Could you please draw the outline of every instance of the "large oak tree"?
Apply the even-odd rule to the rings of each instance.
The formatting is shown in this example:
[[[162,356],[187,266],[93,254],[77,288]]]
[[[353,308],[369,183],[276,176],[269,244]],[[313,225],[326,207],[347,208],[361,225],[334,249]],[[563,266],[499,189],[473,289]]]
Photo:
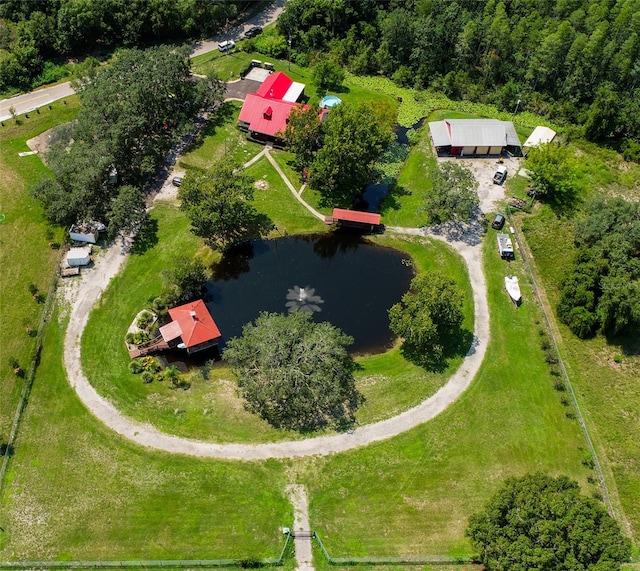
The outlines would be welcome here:
[[[207,244],[214,249],[225,250],[234,245],[258,237],[267,232],[273,227],[272,221],[266,216],[258,212],[252,203],[254,191],[253,180],[235,166],[233,162],[227,158],[223,158],[212,166],[208,172],[189,172],[179,188],[179,197],[181,201],[181,208],[191,220],[193,234],[204,238]]]
[[[237,376],[240,393],[246,400],[248,410],[258,414],[275,427],[304,431],[314,430],[327,426],[346,426],[352,424],[354,411],[360,401],[353,375],[356,365],[346,349],[354,340],[328,322],[315,323],[309,313],[294,312],[287,315],[263,313],[255,322],[244,327],[242,337],[229,340],[223,356]]]
[[[464,318],[463,309],[463,298],[454,281],[438,272],[431,272],[418,275],[412,280],[409,291],[403,296],[401,301],[389,309],[390,327],[393,332],[403,338],[403,351],[409,359],[421,365],[437,363],[443,359],[447,347],[454,344],[455,337],[461,335],[461,325]]]

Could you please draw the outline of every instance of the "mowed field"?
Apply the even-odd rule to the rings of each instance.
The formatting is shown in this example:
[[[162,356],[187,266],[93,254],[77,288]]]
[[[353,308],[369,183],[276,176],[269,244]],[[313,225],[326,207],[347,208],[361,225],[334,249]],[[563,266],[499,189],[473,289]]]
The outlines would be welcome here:
[[[483,248],[491,315],[491,342],[481,371],[466,394],[439,417],[394,439],[341,455],[280,462],[222,462],[162,454],[132,445],[105,428],[88,413],[66,381],[61,355],[66,317],[62,306],[47,327],[41,363],[10,468],[3,486],[0,516],[0,557],[10,560],[50,559],[116,559],[276,557],[282,544],[280,526],[292,524],[293,513],[285,492],[286,483],[305,484],[309,494],[311,523],[333,556],[472,555],[464,533],[469,514],[479,510],[506,477],[538,470],[577,478],[586,494],[597,493],[584,442],[576,420],[556,389],[541,346],[542,320],[520,260],[508,266],[497,256],[494,233],[489,232]],[[270,182],[278,202],[290,200],[289,208],[275,207],[265,198],[259,205],[273,217],[291,215],[291,229],[315,224],[301,215],[296,224],[296,201],[275,183],[265,166],[258,162],[254,175]],[[503,279],[506,272],[519,274],[525,301],[517,310],[504,292]],[[157,219],[160,250],[164,232],[177,231],[189,249],[200,252],[200,245],[187,233],[184,222],[163,227],[160,210]],[[628,514],[633,504],[633,487],[618,486],[620,502]],[[622,458],[628,479],[633,481],[632,445]],[[145,253],[141,253],[134,278],[159,280],[159,276],[144,276]],[[114,297],[130,295],[127,283],[116,281]],[[397,222],[409,225],[415,215],[396,210]],[[206,137],[201,145],[210,145],[212,153],[219,152],[224,136],[214,145]],[[127,356],[118,350],[113,356],[117,366]],[[427,160],[427,154],[415,156],[416,166]],[[410,178],[418,181],[420,171],[416,168]],[[42,249],[50,255],[46,242]]]
[[[0,281],[0,445],[7,442],[19,397],[25,378],[16,376],[8,361],[14,357],[25,372],[29,369],[36,343],[35,332],[38,328],[44,303],[35,301],[28,288],[32,283],[45,298],[49,291],[60,252],[50,247],[49,242],[61,242],[64,229],[50,227],[46,222],[40,204],[29,196],[27,189],[48,171],[38,156],[21,156],[17,153],[30,151],[27,141],[56,125],[70,120],[76,115],[79,103],[76,97],[71,98],[51,104],[52,109],[44,108],[40,113],[32,112],[29,117],[19,116],[16,121],[8,119],[0,129],[0,219],[0,266],[2,275]],[[34,333],[28,334],[28,326]]]

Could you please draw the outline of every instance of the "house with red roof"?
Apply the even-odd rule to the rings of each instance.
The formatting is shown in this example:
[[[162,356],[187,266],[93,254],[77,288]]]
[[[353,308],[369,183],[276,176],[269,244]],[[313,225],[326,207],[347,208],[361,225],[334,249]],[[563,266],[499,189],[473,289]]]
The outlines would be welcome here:
[[[255,93],[247,95],[238,119],[238,125],[241,130],[247,131],[251,138],[259,140],[273,141],[281,139],[278,134],[286,129],[289,116],[292,110],[299,105],[304,95],[305,85],[294,81],[282,72],[276,72],[268,76]],[[305,104],[304,109],[309,109]]]
[[[189,354],[194,353],[215,346],[221,338],[221,333],[203,301],[197,300],[169,310],[169,315],[172,321],[160,328],[160,335],[169,348],[186,349]]]

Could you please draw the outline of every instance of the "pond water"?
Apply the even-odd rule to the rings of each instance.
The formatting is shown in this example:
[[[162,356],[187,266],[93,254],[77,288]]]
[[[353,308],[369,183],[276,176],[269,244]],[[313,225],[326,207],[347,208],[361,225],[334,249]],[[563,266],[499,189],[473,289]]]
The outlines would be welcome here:
[[[393,343],[394,336],[390,330],[387,311],[407,290],[414,274],[411,260],[405,253],[371,244],[356,234],[336,232],[329,234],[286,237],[243,245],[230,251],[214,269],[214,276],[207,284],[207,305],[225,340],[241,335],[243,325],[254,320],[263,311],[286,313],[291,306],[310,311],[316,321],[328,321],[354,338],[354,343],[350,348],[351,353],[371,353],[383,351]]]
[[[391,183],[372,182],[366,186],[361,195],[354,203],[354,209],[379,213],[384,200],[391,189]],[[409,145],[408,131],[421,129],[424,124],[424,119],[422,119],[410,127],[404,127],[400,125],[396,125],[394,130],[396,142],[401,145]]]

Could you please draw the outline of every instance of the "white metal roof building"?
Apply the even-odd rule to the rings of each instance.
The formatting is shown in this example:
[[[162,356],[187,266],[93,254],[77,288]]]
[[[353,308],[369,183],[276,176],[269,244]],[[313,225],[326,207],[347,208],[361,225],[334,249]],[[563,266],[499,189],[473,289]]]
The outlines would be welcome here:
[[[531,148],[539,145],[553,141],[556,135],[555,131],[547,127],[543,126],[537,126],[534,130],[524,143],[523,148],[525,153]]]
[[[520,141],[512,123],[493,119],[449,119],[429,123],[432,140],[439,156],[457,156],[461,157],[476,156],[499,155],[506,151],[516,156],[522,156],[522,150]]]

